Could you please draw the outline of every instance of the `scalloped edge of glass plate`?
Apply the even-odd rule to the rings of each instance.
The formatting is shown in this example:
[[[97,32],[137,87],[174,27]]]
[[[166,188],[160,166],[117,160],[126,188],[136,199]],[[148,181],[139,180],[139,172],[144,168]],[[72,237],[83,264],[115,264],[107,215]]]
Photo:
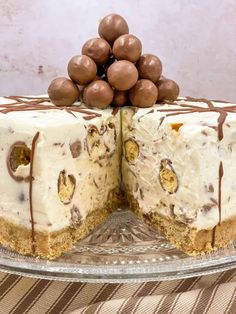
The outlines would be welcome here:
[[[236,266],[236,252],[235,243],[225,248],[203,256],[195,257],[189,257],[185,259],[160,262],[158,264],[152,263],[140,263],[117,265],[87,265],[69,264],[65,266],[65,263],[46,261],[35,258],[35,262],[33,262],[33,258],[22,256],[18,259],[10,258],[0,254],[0,271],[29,277],[53,280],[101,283],[111,282],[109,283],[139,282],[180,279],[211,274],[235,268]],[[23,259],[30,259],[31,262],[26,261]],[[10,251],[3,249],[6,253]]]

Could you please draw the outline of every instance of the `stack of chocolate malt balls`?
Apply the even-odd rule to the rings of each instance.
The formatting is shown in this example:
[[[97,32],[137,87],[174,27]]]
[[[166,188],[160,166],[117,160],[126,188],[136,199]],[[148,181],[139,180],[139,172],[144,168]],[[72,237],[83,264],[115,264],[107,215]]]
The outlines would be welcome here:
[[[179,87],[173,80],[167,79],[161,76],[162,72],[162,64],[159,58],[152,54],[142,54],[142,43],[137,37],[129,33],[129,28],[127,23],[124,18],[116,14],[110,14],[103,18],[99,24],[98,31],[100,38],[89,39],[82,47],[81,55],[77,55],[71,58],[68,64],[68,74],[70,78],[60,77],[53,80],[48,89],[49,97],[54,104],[58,106],[70,106],[79,99],[89,107],[104,109],[110,105],[120,107],[126,105],[130,105],[138,107],[150,107],[157,102],[170,101],[176,100],[179,94]]]

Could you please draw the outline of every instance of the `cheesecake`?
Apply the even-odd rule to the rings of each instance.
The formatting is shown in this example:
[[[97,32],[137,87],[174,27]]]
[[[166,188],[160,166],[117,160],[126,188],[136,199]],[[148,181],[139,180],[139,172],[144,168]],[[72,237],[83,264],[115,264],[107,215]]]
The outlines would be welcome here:
[[[176,101],[157,104],[150,108],[129,107],[100,109],[89,109],[83,103],[77,102],[71,107],[55,107],[46,96],[0,97],[0,153],[2,179],[0,183],[1,200],[0,205],[0,244],[22,254],[28,254],[49,259],[53,259],[72,248],[74,243],[86,236],[124,202],[124,195],[130,209],[146,222],[159,230],[177,247],[191,255],[208,252],[226,245],[236,238],[236,187],[234,175],[236,171],[236,105],[228,103],[203,99],[180,98]]]

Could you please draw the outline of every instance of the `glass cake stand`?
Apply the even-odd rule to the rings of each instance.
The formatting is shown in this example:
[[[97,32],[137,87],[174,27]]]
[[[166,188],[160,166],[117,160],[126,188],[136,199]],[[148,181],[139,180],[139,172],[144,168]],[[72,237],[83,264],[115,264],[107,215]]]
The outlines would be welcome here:
[[[119,210],[111,215],[107,221],[101,225],[85,239],[78,242],[72,250],[54,261],[49,261],[20,255],[6,249],[0,247],[0,271],[39,278],[69,281],[100,282],[135,282],[161,280],[170,280],[191,277],[218,272],[236,267],[236,243],[210,254],[196,257],[190,257],[178,250],[156,231],[142,222],[131,212],[127,210]]]

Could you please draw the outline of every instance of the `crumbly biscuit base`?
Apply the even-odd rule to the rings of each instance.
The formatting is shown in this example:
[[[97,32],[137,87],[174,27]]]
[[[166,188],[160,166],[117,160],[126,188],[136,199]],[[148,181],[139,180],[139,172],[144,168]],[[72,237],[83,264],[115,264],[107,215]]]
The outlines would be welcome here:
[[[17,252],[24,255],[33,255],[48,259],[54,259],[72,248],[75,242],[85,237],[97,226],[106,220],[111,213],[119,207],[119,198],[117,195],[110,199],[106,207],[92,211],[81,224],[74,227],[70,227],[51,233],[35,231],[35,252],[33,252],[32,241],[32,234],[30,229],[12,223],[0,217],[0,244]]]
[[[59,231],[50,233],[35,231],[35,253],[33,253],[32,244],[32,237],[31,230],[21,226],[12,223],[0,217],[0,244],[17,252],[24,255],[33,255],[48,259],[54,259],[72,248],[75,242],[85,237],[97,226],[106,220],[109,215],[119,207],[120,203],[120,196],[115,195],[104,208],[95,210],[91,213],[75,228],[69,227]],[[132,196],[128,195],[129,208],[139,216],[144,221],[161,231],[166,238],[177,247],[189,255],[197,255],[206,253],[225,246],[236,239],[236,217],[226,221],[224,221],[213,230],[197,230],[173,219],[166,218],[157,213],[152,213],[146,214],[141,211],[136,200]]]
[[[167,218],[157,213],[152,213],[146,214],[141,211],[136,200],[134,200],[132,196],[128,196],[128,200],[130,209],[138,215],[139,217],[150,225],[156,228],[172,243],[178,248],[188,254],[194,256],[212,251],[225,246],[231,242],[236,239],[236,217],[223,222],[215,227],[215,229],[205,230],[197,230],[196,228],[192,228],[183,223],[179,222],[172,218]]]

